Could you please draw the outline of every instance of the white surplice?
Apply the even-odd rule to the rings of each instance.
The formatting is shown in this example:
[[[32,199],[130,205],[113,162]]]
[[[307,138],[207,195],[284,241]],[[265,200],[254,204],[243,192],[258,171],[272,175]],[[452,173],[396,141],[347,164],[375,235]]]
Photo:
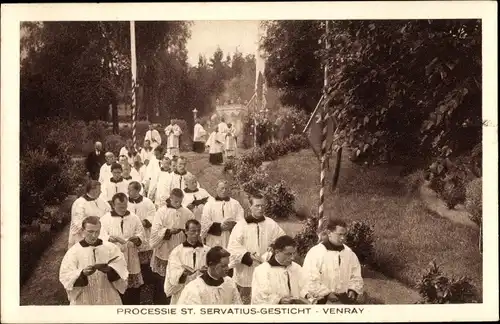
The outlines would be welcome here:
[[[173,173],[162,169],[160,171],[154,174],[154,178],[151,179],[150,186],[149,197],[155,204],[158,207],[164,206],[166,203],[166,199],[170,196],[172,179],[173,177]]]
[[[169,258],[171,251],[185,240],[185,235],[182,231],[176,234],[170,235],[166,233],[175,228],[184,229],[186,222],[190,219],[194,219],[193,213],[185,207],[181,207],[176,209],[171,206],[169,201],[167,199],[167,204],[158,209],[155,215],[151,231],[150,242],[151,247],[153,250],[153,256],[151,262],[151,267],[153,271],[165,277],[165,265]],[[156,260],[157,257],[160,260]]]
[[[201,237],[206,240],[206,244],[210,246],[221,246],[226,249],[231,232],[229,231],[222,231],[220,235],[214,235],[209,233],[212,226],[219,227],[225,220],[238,222],[244,219],[244,209],[238,201],[232,198],[226,199],[216,198],[209,198],[209,199],[203,209],[201,220]]]
[[[171,305],[176,305],[184,286],[195,279],[196,275],[188,276],[183,283],[179,282],[184,271],[183,265],[188,266],[195,270],[199,270],[206,265],[206,254],[211,248],[200,243],[196,247],[190,246],[188,242],[184,242],[176,246],[172,251],[168,260],[164,285],[165,293],[167,297],[172,296]]]
[[[279,237],[286,234],[275,221],[265,216],[264,220],[257,223],[253,221],[252,216],[248,216],[243,220],[238,221],[230,235],[227,249],[230,254],[230,267],[234,267],[234,279],[237,284],[242,287],[251,287],[253,272],[258,263],[254,261],[250,266],[240,263],[247,252],[251,253],[255,253],[259,256],[263,256],[267,251],[271,244]]]
[[[151,130],[149,130],[146,132],[144,140],[149,140],[150,144],[153,149],[160,145],[161,145],[162,141],[160,133],[155,129]]]
[[[358,259],[354,252],[349,247],[345,245],[343,251],[327,250],[328,243],[319,243],[310,249],[306,255],[303,265],[303,270],[305,275],[307,291],[318,296],[323,297],[332,292],[338,294],[347,293],[348,290],[352,290],[360,295],[363,291],[363,280],[361,276],[361,267]]]
[[[170,125],[165,128],[165,133],[167,136],[167,151],[166,153],[172,156],[177,155],[175,156],[179,156],[179,138],[182,133],[181,128],[176,124],[172,125]]]
[[[99,176],[99,180],[98,180],[101,184],[102,185],[112,177],[111,168],[111,164],[104,163],[101,167],[100,169]]]
[[[205,130],[201,124],[197,123],[196,123],[194,127],[193,142],[205,142],[205,138],[207,134]]]
[[[237,305],[242,304],[242,302],[239,291],[238,291],[235,283],[231,278],[227,276],[218,280],[211,278],[206,271],[204,274],[187,284],[181,292],[177,305]]]
[[[145,177],[144,175],[143,184],[145,189],[148,193],[152,190],[150,190],[151,184],[152,179],[156,179],[158,173],[160,172],[161,168],[161,162],[153,155],[149,163],[146,168]],[[152,199],[149,195],[148,198]]]
[[[205,205],[208,200],[212,196],[204,189],[199,187],[192,191],[186,188],[183,189],[184,195],[182,205],[187,208],[191,203],[195,207],[191,210],[194,215],[196,220],[201,221],[201,216]]]
[[[156,209],[154,203],[148,198],[141,195],[137,198],[133,199],[129,197],[128,210],[132,213],[138,216],[141,221],[148,220],[152,225],[154,220]],[[149,243],[151,232],[151,228],[143,228],[144,232],[144,240],[139,248],[139,252],[147,251],[152,250]]]
[[[127,195],[128,197],[128,187],[129,181],[126,180],[122,178],[121,177],[119,181],[112,179],[114,178],[109,178],[102,186],[101,195],[100,197],[106,201],[111,201],[113,196],[117,193],[123,193]]]
[[[132,167],[131,175],[133,179],[135,174],[136,179],[139,179],[133,181],[138,181],[142,186],[144,183],[147,167],[147,166],[143,164],[138,170],[136,167]]]
[[[140,152],[141,162],[145,164],[146,159],[147,160],[151,162],[151,161],[154,151],[153,147],[152,146],[150,150],[146,150],[145,148],[142,148]]]
[[[127,265],[122,252],[113,244],[105,241],[97,246],[89,246],[83,241],[72,246],[66,253],[62,261],[59,273],[59,279],[66,291],[70,305],[122,305],[119,293],[124,293],[127,287],[128,272]],[[98,263],[106,263],[115,258],[109,265],[118,274],[119,279],[112,282],[109,281],[107,274],[98,270],[86,278],[87,284],[83,286],[75,286],[75,282],[82,276],[82,270],[88,266]]]
[[[217,129],[219,133],[226,133],[228,129],[228,127],[226,123],[224,122],[220,122]]]
[[[304,284],[304,279],[302,267],[293,261],[289,266],[282,266],[278,264],[273,255],[268,261],[263,263],[255,268],[253,275],[251,297],[251,304],[279,304],[280,299],[287,296],[295,298],[305,297]]]
[[[128,159],[128,163],[131,165],[133,165],[133,161],[134,157],[132,154],[129,154],[129,151],[127,147],[125,146],[120,149],[119,156],[124,156]]]
[[[109,236],[113,236],[121,238],[127,241],[130,237],[137,237],[141,240],[141,244],[145,240],[144,231],[140,218],[133,213],[127,211],[125,215],[123,216],[118,215],[115,211],[112,211],[104,215],[101,219],[102,229],[104,229]],[[123,244],[117,242],[113,244],[116,244],[124,254],[128,269],[129,275],[129,288],[138,288],[144,283],[141,275],[140,261],[138,253],[139,252],[139,248],[130,242]]]
[[[68,242],[68,249],[72,246],[83,239],[82,232],[82,222],[86,217],[93,216],[101,217],[108,212],[111,211],[111,208],[107,201],[99,197],[94,199],[85,194],[74,201],[71,208],[71,219]]]
[[[224,141],[223,136],[225,136],[221,133],[216,132],[212,132],[209,137],[207,141],[206,146],[209,146],[209,154],[213,154],[222,153],[223,149],[223,145]]]
[[[187,176],[192,176],[192,174],[188,171],[184,171],[186,172],[182,174],[177,171],[173,171],[175,172],[172,172],[172,180],[170,190],[177,188],[183,190],[186,188],[186,184],[185,180]],[[197,181],[197,187],[200,187],[199,183]]]

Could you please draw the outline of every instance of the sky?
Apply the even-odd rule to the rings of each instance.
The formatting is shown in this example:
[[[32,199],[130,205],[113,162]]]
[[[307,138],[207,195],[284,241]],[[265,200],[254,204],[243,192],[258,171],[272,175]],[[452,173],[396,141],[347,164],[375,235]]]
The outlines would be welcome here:
[[[191,38],[187,41],[188,61],[192,66],[197,66],[199,54],[205,55],[208,61],[219,45],[224,53],[224,58],[229,53],[234,53],[236,49],[244,54],[255,54],[258,41],[258,27],[259,21],[195,21],[191,27]]]

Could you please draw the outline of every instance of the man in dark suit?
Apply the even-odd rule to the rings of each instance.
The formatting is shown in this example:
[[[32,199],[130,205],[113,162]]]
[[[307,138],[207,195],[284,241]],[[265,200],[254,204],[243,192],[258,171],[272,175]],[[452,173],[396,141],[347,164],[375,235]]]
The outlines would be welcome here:
[[[102,149],[102,143],[100,142],[96,142],[94,146],[95,150],[89,153],[86,160],[87,175],[88,175],[94,180],[98,180],[99,178],[99,174],[101,166],[105,163],[105,155]]]

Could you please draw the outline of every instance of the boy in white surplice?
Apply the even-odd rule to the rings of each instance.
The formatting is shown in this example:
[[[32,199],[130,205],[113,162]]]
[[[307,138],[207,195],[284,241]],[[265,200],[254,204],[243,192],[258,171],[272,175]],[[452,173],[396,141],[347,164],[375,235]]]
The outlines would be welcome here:
[[[355,253],[347,246],[343,244],[347,231],[347,225],[343,220],[329,220],[327,227],[327,234],[323,241],[310,249],[305,258],[303,265],[303,270],[305,275],[307,291],[317,299],[319,304],[332,304],[336,303],[349,304],[355,303],[363,291],[363,279],[361,276],[361,267],[358,259]]]
[[[185,241],[184,227],[187,221],[194,218],[193,213],[186,208],[181,206],[183,198],[183,191],[177,188],[171,191],[170,196],[165,205],[159,208],[156,213],[151,231],[150,244],[153,249],[153,254],[151,262],[151,268],[154,274],[155,280],[155,287],[153,299],[154,304],[165,305],[169,303],[164,291],[164,283],[167,266],[171,251],[178,245]]]
[[[195,216],[195,217],[200,222],[203,209],[209,198],[211,198],[210,194],[204,189],[199,186],[196,178],[193,174],[189,174],[185,176],[185,183],[186,187],[183,189],[184,195],[183,202],[183,206],[191,210]]]
[[[165,293],[167,297],[171,297],[171,305],[176,305],[180,295],[185,285],[192,281],[202,274],[203,270],[206,270],[206,254],[210,248],[202,243],[200,239],[201,224],[196,220],[192,219],[186,222],[185,227],[186,240],[174,248],[170,254],[169,261],[167,266],[164,287]]]
[[[117,193],[122,193],[126,194],[128,189],[128,183],[122,176],[122,166],[118,163],[113,163],[111,166],[111,171],[112,177],[108,179],[104,183],[102,190],[101,196],[105,201],[110,202],[113,196]]]
[[[219,246],[215,246],[208,251],[206,257],[207,271],[202,273],[199,277],[187,284],[181,292],[177,305],[235,305],[242,304],[241,297],[233,280],[228,276],[229,254],[225,249]]]
[[[203,209],[201,220],[202,227],[202,231],[201,235],[205,242],[209,246],[221,246],[226,249],[230,234],[237,222],[244,219],[244,209],[238,201],[229,197],[229,189],[226,181],[220,181],[217,183],[216,194],[215,198],[209,198]]]
[[[111,243],[98,238],[100,234],[101,226],[99,217],[93,216],[88,216],[82,222],[82,233],[83,239],[71,247],[66,253],[62,261],[59,273],[59,279],[66,291],[70,305],[122,305],[120,294],[125,292],[127,285],[128,272],[126,262],[123,254],[118,247]]]
[[[285,235],[277,238],[272,247],[272,254],[268,260],[255,268],[253,275],[252,286],[252,293],[251,304],[308,304],[309,302],[305,297],[304,285],[302,267],[293,261],[296,251],[296,243],[292,237]]]
[[[132,213],[137,215],[141,221],[144,229],[144,239],[139,249],[139,257],[141,265],[141,273],[146,284],[152,282],[152,275],[150,267],[152,252],[151,247],[149,243],[152,224],[153,223],[156,210],[154,203],[148,198],[141,195],[140,192],[141,186],[139,182],[133,181],[129,185],[128,189],[129,197],[128,210]]]
[[[138,248],[144,240],[144,230],[141,221],[138,216],[127,210],[128,204],[128,197],[123,193],[117,193],[112,198],[113,210],[105,215],[101,219],[102,227],[109,236],[109,242],[116,244],[123,253],[127,262],[127,266],[129,274],[127,291],[121,296],[124,305],[140,305],[140,287],[144,284],[142,276],[138,252]]]
[[[255,267],[264,262],[262,257],[267,251],[271,244],[279,237],[285,234],[279,225],[272,219],[264,216],[263,211],[265,201],[262,195],[255,195],[250,198],[251,208],[251,215],[246,215],[244,219],[237,222],[231,233],[228,243],[228,250],[231,254],[230,261],[230,267],[234,267],[234,279],[237,284],[244,303],[246,304],[250,303],[252,277]]]
[[[85,194],[74,201],[71,210],[71,219],[68,243],[68,248],[69,248],[83,239],[82,224],[83,219],[89,216],[95,216],[100,217],[111,210],[109,203],[100,197],[101,191],[101,183],[95,180],[90,180],[86,186],[86,194]]]

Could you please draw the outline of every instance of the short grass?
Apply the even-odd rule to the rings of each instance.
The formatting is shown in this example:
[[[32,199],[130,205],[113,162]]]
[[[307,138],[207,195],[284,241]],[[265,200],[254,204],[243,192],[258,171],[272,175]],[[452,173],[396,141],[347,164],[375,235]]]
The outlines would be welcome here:
[[[344,157],[337,192],[326,191],[325,214],[330,217],[339,217],[348,221],[359,220],[372,224],[375,232],[375,266],[379,271],[413,288],[431,261],[435,260],[441,267],[444,273],[450,276],[468,276],[481,293],[482,289],[482,258],[477,247],[478,231],[471,228],[428,213],[420,201],[407,193],[406,187],[399,175],[399,169],[394,167],[378,167],[367,169],[352,164],[348,159]],[[304,150],[297,153],[293,153],[269,164],[267,168],[271,181],[285,180],[288,186],[297,193],[296,209],[316,214],[319,197],[319,163],[311,150]],[[301,230],[299,226],[293,230]]]

